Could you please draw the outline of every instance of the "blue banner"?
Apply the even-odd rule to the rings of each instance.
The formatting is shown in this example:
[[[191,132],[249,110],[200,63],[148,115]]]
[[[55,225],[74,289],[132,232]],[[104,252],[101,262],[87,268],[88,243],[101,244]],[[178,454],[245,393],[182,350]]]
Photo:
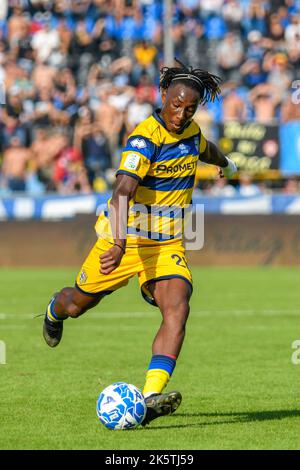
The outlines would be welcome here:
[[[280,167],[282,173],[287,176],[290,175],[300,174],[300,121],[294,121],[280,126],[280,148],[281,150]]]
[[[19,220],[50,220],[54,221],[73,218],[80,214],[98,214],[105,209],[107,201],[111,195],[111,193],[69,196],[28,197],[24,196],[10,197],[0,199],[0,221],[10,220],[14,219]],[[300,195],[263,195],[247,197],[238,196],[234,197],[209,197],[195,196],[193,199],[194,210],[197,210],[197,205],[203,205],[205,213],[230,215],[257,214],[300,214]],[[202,210],[201,206],[198,210]]]

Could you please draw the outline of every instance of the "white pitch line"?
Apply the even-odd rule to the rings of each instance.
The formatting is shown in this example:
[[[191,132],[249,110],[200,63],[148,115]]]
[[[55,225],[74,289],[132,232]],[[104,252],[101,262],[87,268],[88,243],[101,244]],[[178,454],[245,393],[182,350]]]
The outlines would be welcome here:
[[[237,310],[213,310],[191,311],[191,317],[218,316],[269,316],[280,316],[285,315],[300,316],[300,310],[274,309],[258,310],[250,309],[244,310],[241,309]],[[88,314],[84,316],[90,319],[116,319],[139,318],[155,317],[160,314],[158,308],[152,312],[100,312]],[[40,319],[35,317],[35,314],[8,313],[0,312],[0,320],[10,320],[14,319],[23,320],[27,320]],[[43,317],[39,318],[43,320]]]

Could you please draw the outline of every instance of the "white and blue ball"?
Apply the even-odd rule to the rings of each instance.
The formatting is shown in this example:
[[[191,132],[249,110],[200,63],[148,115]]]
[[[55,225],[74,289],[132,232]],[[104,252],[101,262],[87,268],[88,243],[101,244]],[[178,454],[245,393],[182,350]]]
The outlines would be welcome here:
[[[98,397],[96,409],[98,417],[104,426],[110,429],[116,430],[131,429],[136,427],[141,424],[145,417],[147,408],[144,398],[140,390],[136,387],[134,385],[123,382],[116,382],[105,388]]]

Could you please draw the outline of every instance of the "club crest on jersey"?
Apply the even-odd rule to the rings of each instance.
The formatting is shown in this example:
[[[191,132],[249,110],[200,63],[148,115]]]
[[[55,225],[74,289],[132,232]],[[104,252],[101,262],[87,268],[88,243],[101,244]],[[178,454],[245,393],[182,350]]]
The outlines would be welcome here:
[[[140,148],[138,149],[146,148],[146,143],[144,139],[136,138],[130,142],[130,145],[133,147]]]
[[[80,279],[79,277],[80,283],[80,284],[84,284],[87,280],[88,277],[85,271],[83,269],[80,274]]]
[[[140,156],[134,153],[131,153],[127,155],[127,156],[124,163],[124,167],[131,170],[136,170],[138,167],[140,159]]]
[[[194,137],[194,141],[197,152],[199,152],[199,138],[200,137],[196,136]]]

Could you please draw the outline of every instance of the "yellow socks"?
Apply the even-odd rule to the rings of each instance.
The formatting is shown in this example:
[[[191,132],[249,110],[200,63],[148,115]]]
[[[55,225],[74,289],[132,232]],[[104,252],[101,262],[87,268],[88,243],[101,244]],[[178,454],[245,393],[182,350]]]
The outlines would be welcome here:
[[[148,369],[146,376],[146,380],[143,391],[143,394],[146,398],[152,394],[161,393],[167,384],[172,374],[176,364],[176,357],[171,355],[153,355],[150,363]]]

